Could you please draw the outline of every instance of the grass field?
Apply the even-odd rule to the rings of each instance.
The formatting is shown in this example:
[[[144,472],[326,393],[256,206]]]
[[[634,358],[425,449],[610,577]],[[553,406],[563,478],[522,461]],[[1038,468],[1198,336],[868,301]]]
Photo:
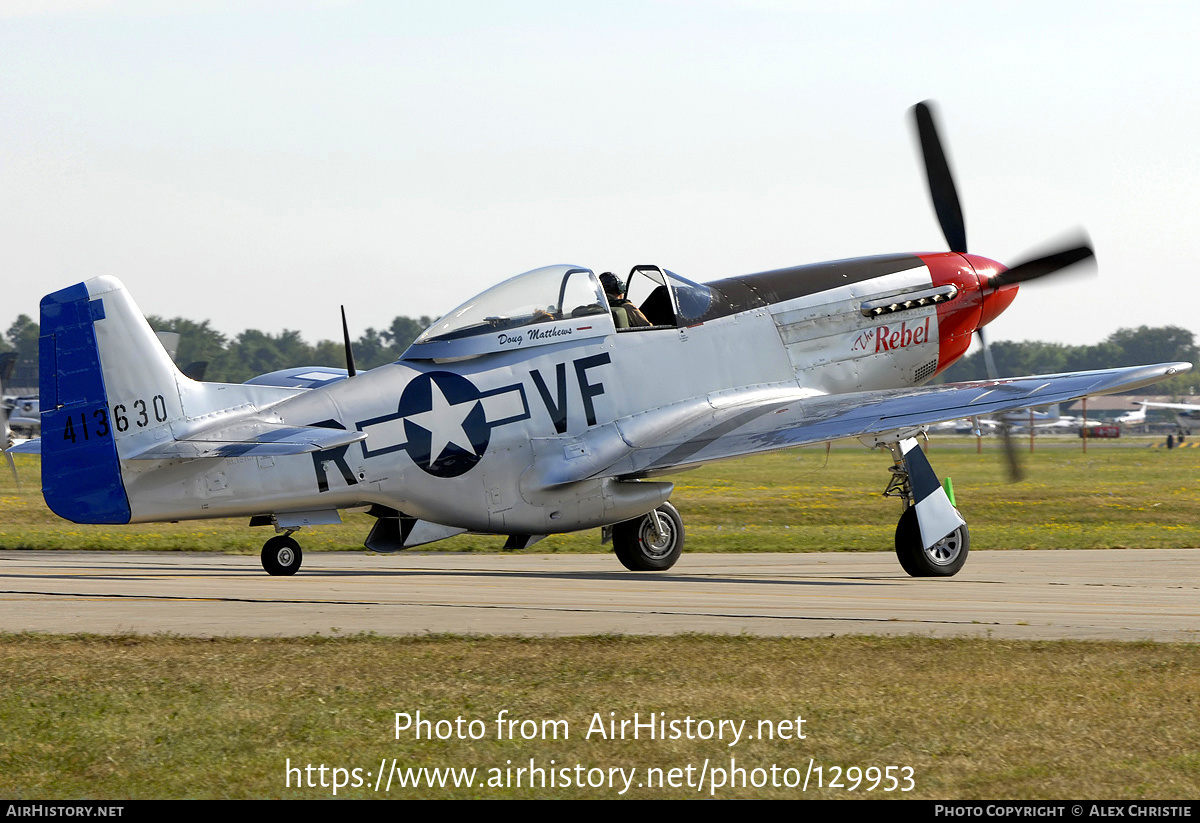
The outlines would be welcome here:
[[[287,787],[287,764],[361,769],[361,787],[340,787],[337,797],[619,797],[623,784],[579,788],[505,785],[532,759],[544,769],[622,769],[635,778],[624,797],[898,797],[984,799],[1197,798],[1200,792],[1200,645],[1184,645],[881,638],[772,639],[727,637],[515,639],[485,638],[202,640],[130,637],[36,638],[0,637],[0,709],[5,731],[0,748],[0,795],[9,798],[181,798],[332,797],[332,785],[298,788],[299,772]],[[646,740],[587,738],[594,718],[631,720],[635,712],[671,720],[747,721],[741,741],[688,739]],[[771,765],[778,783],[803,779],[811,759],[833,781],[832,767],[911,767],[912,790],[885,792],[886,781],[849,788],[854,772],[841,774],[843,788],[771,786]],[[477,787],[374,790],[374,773],[394,759],[399,768],[476,768]],[[395,712],[419,712],[425,720],[481,720],[479,739],[416,740],[411,730],[395,733]],[[566,720],[557,739],[497,739],[495,720],[503,709],[516,721],[535,720]],[[642,786],[655,769],[679,769],[677,787]],[[792,722],[781,729],[790,739],[759,739],[759,720]],[[747,786],[729,784],[735,765],[746,769]],[[725,785],[713,788],[714,769],[726,770]],[[491,776],[502,779],[499,787],[478,787]],[[697,792],[705,760],[709,778]]]
[[[928,454],[938,475],[951,477],[959,506],[970,526],[973,549],[1109,548],[1114,547],[1176,548],[1200,546],[1200,449],[1152,449],[1157,440],[1093,441],[1084,455],[1077,439],[1040,438],[1036,452],[1024,455],[1027,480],[1008,483],[996,442],[988,441],[980,455],[972,438],[934,438]],[[795,450],[716,464],[675,476],[673,501],[683,514],[690,552],[891,550],[899,503],[880,496],[888,477],[888,456],[853,443],[839,443],[826,455],[824,448]],[[18,491],[8,473],[0,473],[0,549],[93,549],[188,550],[257,553],[270,529],[248,530],[246,519],[107,527],[70,525],[48,511],[37,490],[37,458],[20,458],[20,468],[26,484]],[[361,513],[347,513],[341,526],[304,529],[298,536],[305,550],[359,550],[374,520]],[[594,531],[549,537],[531,549],[535,552],[604,552]],[[435,544],[438,551],[498,551],[504,538],[465,535]]]
[[[0,796],[11,798],[187,798],[332,797],[333,767],[347,769],[339,797],[843,797],[1157,799],[1200,798],[1200,644],[1143,644],[845,637],[810,639],[727,637],[216,639],[0,635]],[[1200,546],[1200,451],[1151,449],[1147,443],[1091,444],[1085,456],[1076,441],[1040,442],[1023,483],[1007,483],[994,445],[977,456],[973,440],[935,440],[929,454],[936,471],[953,479],[959,506],[971,524],[973,549]],[[690,551],[890,550],[898,503],[881,498],[888,460],[853,444],[837,444],[831,451],[807,450],[734,461],[679,475],[673,500],[684,514]],[[268,530],[248,530],[244,520],[114,527],[75,526],[49,513],[36,490],[36,462],[27,459],[22,490],[0,474],[0,549],[198,550],[256,553]],[[805,720],[803,740],[608,740],[585,737],[593,717],[632,720],[634,712],[670,720],[744,721],[751,735],[760,721]],[[475,788],[372,788],[381,764],[401,768],[475,768]],[[480,739],[419,740],[395,730],[395,712],[420,712],[427,720],[482,720]],[[342,526],[303,531],[305,550],[358,550],[372,520],[352,513]],[[494,721],[502,710],[515,720],[567,720],[569,739],[499,740]],[[536,766],[604,780],[598,787],[511,785],[533,757]],[[603,551],[594,533],[547,538],[532,551]],[[855,768],[910,767],[912,792],[883,792],[889,781],[864,771],[854,790]],[[441,550],[496,551],[503,539],[465,536],[436,545]],[[843,785],[817,788],[809,764]],[[810,788],[780,786],[807,776]]]

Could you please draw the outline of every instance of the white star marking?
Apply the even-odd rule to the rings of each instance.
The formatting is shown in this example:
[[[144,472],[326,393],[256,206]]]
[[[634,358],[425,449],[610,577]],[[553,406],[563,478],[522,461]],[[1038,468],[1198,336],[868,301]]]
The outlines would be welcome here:
[[[468,401],[455,404],[450,404],[436,382],[431,380],[431,396],[432,406],[430,410],[408,416],[407,420],[430,432],[430,465],[436,463],[448,445],[453,444],[474,457],[477,454],[463,425],[467,416],[471,413],[478,401],[474,398]]]

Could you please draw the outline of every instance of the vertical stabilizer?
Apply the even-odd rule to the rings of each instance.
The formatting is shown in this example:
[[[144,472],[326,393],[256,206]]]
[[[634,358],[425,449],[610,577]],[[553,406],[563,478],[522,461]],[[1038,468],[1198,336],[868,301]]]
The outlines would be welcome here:
[[[104,383],[113,419],[115,439],[119,455],[124,456],[170,435],[170,422],[183,417],[179,383],[183,378],[164,346],[122,284],[114,277],[99,277],[84,283],[92,300],[102,303],[102,315],[94,324]]]
[[[53,512],[71,521],[90,523],[128,523],[131,508],[122,478],[119,455],[170,436],[170,421],[182,416],[179,392],[179,373],[160,342],[120,282],[113,277],[100,277],[47,295],[41,302],[40,391],[42,414],[42,481],[44,497]]]

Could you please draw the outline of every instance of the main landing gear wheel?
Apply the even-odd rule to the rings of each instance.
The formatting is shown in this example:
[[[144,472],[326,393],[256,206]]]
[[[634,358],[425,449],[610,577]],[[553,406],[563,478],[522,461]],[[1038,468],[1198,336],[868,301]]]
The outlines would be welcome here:
[[[931,577],[952,576],[958,572],[966,562],[969,549],[969,530],[965,524],[946,537],[927,549],[923,547],[915,507],[911,506],[904,511],[897,525],[895,536],[895,550],[900,563],[904,570],[912,577]]]
[[[657,510],[663,533],[660,538],[650,513],[615,525],[612,536],[615,553],[622,564],[631,571],[662,571],[671,568],[681,555],[685,536],[681,517],[673,505],[664,502]]]
[[[268,574],[275,576],[288,576],[293,575],[299,570],[302,560],[302,552],[298,542],[288,535],[279,535],[267,540],[263,547],[261,554],[261,563]]]

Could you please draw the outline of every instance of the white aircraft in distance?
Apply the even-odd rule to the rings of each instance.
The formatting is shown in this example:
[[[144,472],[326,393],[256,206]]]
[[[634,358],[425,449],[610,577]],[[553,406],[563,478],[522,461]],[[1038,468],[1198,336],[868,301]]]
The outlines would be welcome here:
[[[29,439],[40,437],[40,405],[38,396],[18,396],[4,399],[8,412],[8,423],[13,437]]]
[[[1080,419],[1072,416],[1060,415],[1059,404],[1053,404],[1044,411],[1030,410],[1005,413],[998,419],[983,419],[979,420],[981,430],[995,430],[1007,425],[1012,432],[1029,431],[1031,420],[1035,432],[1053,432],[1077,430],[1081,423]]]
[[[22,440],[39,436],[40,425],[37,396],[15,395],[3,395],[3,386],[9,382],[16,366],[18,353],[14,351],[0,353],[0,419],[2,423],[0,434],[5,448],[16,444]]]
[[[1147,421],[1147,415],[1146,411],[1147,401],[1140,401],[1138,410],[1128,412],[1115,418],[1114,422],[1119,425],[1126,426],[1132,426],[1145,425]]]
[[[902,567],[913,576],[948,576],[961,569],[970,547],[966,522],[948,498],[915,438],[927,424],[1021,409],[1148,385],[1191,368],[1182,363],[922,387],[966,352],[972,336],[1010,305],[1020,284],[1092,257],[1086,244],[1009,267],[968,252],[961,209],[928,105],[913,109],[934,205],[951,252],[885,255],[793,267],[699,284],[654,265],[635,266],[623,282],[574,265],[552,265],[511,278],[463,303],[427,329],[395,363],[356,374],[345,324],[347,370],[291,369],[238,385],[198,382],[180,374],[120,281],[103,276],[51,293],[41,303],[42,488],[50,509],[76,523],[125,523],[245,516],[278,532],[262,548],[262,563],[270,574],[294,574],[302,563],[297,528],[340,521],[339,510],[368,507],[376,521],[364,544],[374,552],[392,552],[469,531],[507,536],[506,548],[528,547],[546,535],[599,527],[629,570],[664,570],[675,564],[684,543],[683,519],[669,501],[674,486],[660,477],[720,459],[852,437],[888,451],[892,461],[886,493],[903,503],[894,545]],[[650,324],[619,328],[609,307],[620,300],[613,292],[627,291]]]
[[[1139,401],[1142,408],[1141,413],[1143,417],[1141,422],[1145,422],[1145,413],[1147,408],[1162,408],[1174,411],[1179,432],[1184,435],[1191,435],[1193,428],[1200,427],[1200,405],[1194,404]]]
[[[1028,426],[1032,419],[1034,427],[1043,426],[1058,426],[1064,423],[1077,423],[1077,418],[1060,414],[1060,404],[1053,404],[1044,411],[1030,410],[1011,412],[1002,415],[1002,420],[1011,424]]]

